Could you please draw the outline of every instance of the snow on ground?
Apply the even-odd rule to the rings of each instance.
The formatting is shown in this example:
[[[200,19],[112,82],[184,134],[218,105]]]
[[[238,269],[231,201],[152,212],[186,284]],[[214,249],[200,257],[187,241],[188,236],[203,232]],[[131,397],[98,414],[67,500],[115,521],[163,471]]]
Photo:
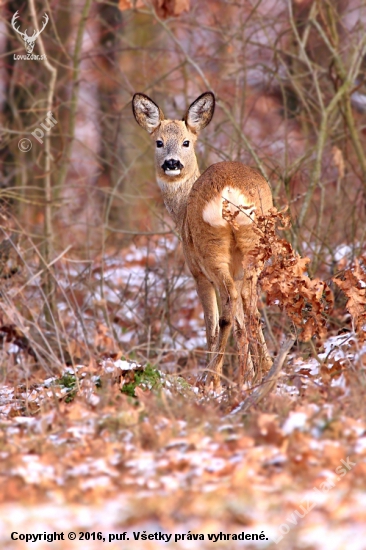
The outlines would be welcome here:
[[[67,404],[63,401],[73,388],[63,386],[67,378],[52,377],[28,389],[2,386],[0,390],[1,422],[4,438],[1,454],[0,544],[5,548],[26,547],[24,542],[10,542],[10,533],[101,532],[106,540],[126,531],[131,539],[122,547],[135,548],[134,532],[165,533],[175,536],[191,533],[201,534],[205,538],[200,541],[177,539],[175,548],[243,547],[244,542],[237,540],[211,542],[207,535],[250,533],[265,533],[265,540],[245,543],[250,548],[276,548],[293,548],[302,547],[338,549],[348,548],[346,541],[356,539],[351,548],[363,548],[357,541],[366,534],[364,484],[366,469],[366,423],[336,411],[333,403],[311,403],[308,396],[290,395],[284,388],[293,369],[288,365],[273,397],[287,404],[289,414],[254,412],[246,421],[239,415],[233,417],[213,412],[202,417],[202,396],[174,376],[162,374],[161,392],[171,404],[162,410],[149,388],[143,389],[140,404],[133,404],[126,399],[112,406],[105,402],[105,387],[110,388],[109,399],[118,399],[122,373],[142,368],[138,364],[123,360],[106,360],[94,368],[79,365],[75,371],[67,367],[63,376],[77,375],[80,389],[74,400]],[[309,388],[313,383],[329,392],[334,385],[309,369],[306,375],[307,383],[297,389],[315,396]],[[138,543],[140,548],[153,548],[170,543],[149,540]],[[54,542],[56,548],[78,547],[76,542]],[[23,416],[31,403],[39,410],[33,416]],[[335,387],[340,399],[344,399],[348,388]],[[297,361],[296,372],[307,370],[308,364]],[[31,544],[43,549],[50,543],[40,541]],[[324,543],[324,535],[330,528],[333,536]],[[98,542],[89,541],[87,548],[97,548]],[[335,339],[324,347],[334,351]],[[116,548],[121,545],[111,540],[109,547]]]

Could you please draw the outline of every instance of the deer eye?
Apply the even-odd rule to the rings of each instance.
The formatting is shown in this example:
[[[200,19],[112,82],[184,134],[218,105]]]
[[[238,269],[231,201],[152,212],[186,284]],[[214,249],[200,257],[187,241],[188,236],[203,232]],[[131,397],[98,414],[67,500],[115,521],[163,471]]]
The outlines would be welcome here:
[[[189,147],[190,142],[187,140],[183,142],[183,146],[185,147]]]
[[[159,148],[163,147],[164,143],[163,145],[163,141],[159,140],[157,140],[156,143],[157,148]]]

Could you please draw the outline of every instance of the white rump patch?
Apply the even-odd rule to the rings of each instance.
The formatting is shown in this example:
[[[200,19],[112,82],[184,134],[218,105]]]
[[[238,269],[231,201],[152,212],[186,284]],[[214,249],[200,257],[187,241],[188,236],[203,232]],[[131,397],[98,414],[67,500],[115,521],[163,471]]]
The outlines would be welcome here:
[[[256,208],[251,200],[247,197],[238,189],[234,187],[227,186],[222,190],[221,194],[210,201],[205,207],[203,211],[203,220],[207,223],[214,227],[224,227],[229,223],[222,217],[223,205],[223,200],[227,199],[229,202],[228,208],[232,214],[238,211],[238,207],[243,208],[235,218],[235,222],[239,225],[247,225],[252,223],[255,217],[255,212]]]

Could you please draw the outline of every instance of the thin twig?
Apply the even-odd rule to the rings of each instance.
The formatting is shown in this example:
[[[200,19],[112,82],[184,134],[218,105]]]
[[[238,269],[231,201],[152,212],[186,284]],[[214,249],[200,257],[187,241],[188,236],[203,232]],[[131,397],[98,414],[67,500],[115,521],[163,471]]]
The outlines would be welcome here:
[[[252,392],[252,394],[245,399],[242,404],[229,414],[231,415],[246,412],[253,406],[256,405],[274,389],[280,372],[284,362],[288,354],[296,339],[292,334],[281,346],[280,350],[262,384]]]
[[[45,268],[40,270],[36,273],[18,289],[13,293],[11,293],[11,297],[14,298],[20,293],[30,284],[38,277],[43,274],[45,270],[47,270],[65,255],[72,247],[72,245],[69,245],[68,247],[49,263],[45,266]]]

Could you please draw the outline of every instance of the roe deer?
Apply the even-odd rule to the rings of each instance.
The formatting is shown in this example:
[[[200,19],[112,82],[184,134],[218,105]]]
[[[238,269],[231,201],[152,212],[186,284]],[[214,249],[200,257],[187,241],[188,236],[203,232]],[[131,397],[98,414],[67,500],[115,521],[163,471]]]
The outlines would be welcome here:
[[[198,166],[194,148],[198,133],[210,123],[214,112],[215,98],[213,92],[206,92],[198,97],[190,106],[182,120],[166,120],[162,111],[149,97],[141,93],[135,93],[132,103],[134,116],[139,125],[149,132],[156,145],[155,158],[157,183],[161,189],[165,204],[181,235],[186,262],[195,280],[198,293],[204,312],[208,350],[211,356],[204,378],[208,385],[212,380],[215,390],[220,387],[224,354],[230,330],[234,327],[239,358],[239,389],[243,381],[250,382],[260,379],[263,370],[268,370],[272,363],[267,350],[261,327],[257,305],[257,289],[258,269],[247,258],[248,252],[252,251],[258,242],[258,237],[252,228],[256,214],[266,213],[272,206],[272,194],[267,181],[255,170],[238,162],[221,162],[211,165],[201,176]],[[223,218],[223,199],[230,201],[225,205],[235,217],[235,223],[230,223]]]

